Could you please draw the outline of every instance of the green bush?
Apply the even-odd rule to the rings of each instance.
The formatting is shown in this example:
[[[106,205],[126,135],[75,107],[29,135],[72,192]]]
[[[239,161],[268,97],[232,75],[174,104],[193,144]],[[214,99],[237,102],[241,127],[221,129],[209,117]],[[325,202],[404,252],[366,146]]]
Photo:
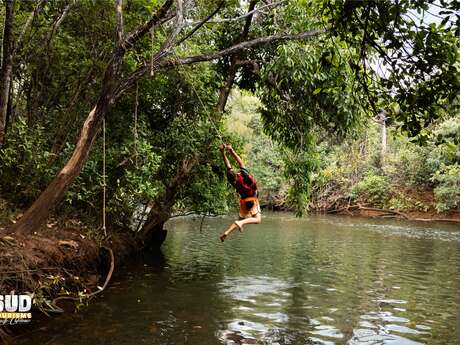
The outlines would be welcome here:
[[[356,200],[363,199],[375,206],[379,207],[383,207],[389,199],[390,193],[390,185],[387,178],[388,177],[370,174],[365,176],[363,180],[358,183],[352,188],[351,192],[351,196]]]
[[[24,121],[19,118],[9,130],[6,143],[0,150],[0,188],[2,196],[12,202],[21,205],[27,204],[36,198],[42,189],[46,187],[56,172],[56,164],[49,164],[54,158],[48,145],[46,134],[44,128],[40,126],[28,127]]]
[[[396,167],[398,174],[398,178],[404,185],[422,188],[431,188],[433,185],[431,178],[435,172],[439,169],[441,162],[435,153],[435,148],[431,145],[422,147],[415,145],[409,145],[406,147],[401,148],[396,158],[397,160]]]
[[[437,185],[434,189],[434,193],[436,201],[436,205],[435,206],[438,212],[446,211],[450,209],[454,209],[460,205],[460,166],[458,163],[448,166],[444,166],[434,175],[432,179]]]

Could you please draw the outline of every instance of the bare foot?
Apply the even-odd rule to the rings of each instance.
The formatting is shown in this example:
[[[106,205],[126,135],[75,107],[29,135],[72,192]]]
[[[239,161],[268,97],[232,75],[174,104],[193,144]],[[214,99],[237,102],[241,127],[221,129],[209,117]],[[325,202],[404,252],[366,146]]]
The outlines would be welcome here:
[[[227,236],[228,235],[224,233],[224,235],[223,233],[220,237],[221,242],[224,242]]]
[[[234,222],[238,228],[238,229],[242,234],[243,232],[243,225],[241,225],[241,221],[236,221]]]

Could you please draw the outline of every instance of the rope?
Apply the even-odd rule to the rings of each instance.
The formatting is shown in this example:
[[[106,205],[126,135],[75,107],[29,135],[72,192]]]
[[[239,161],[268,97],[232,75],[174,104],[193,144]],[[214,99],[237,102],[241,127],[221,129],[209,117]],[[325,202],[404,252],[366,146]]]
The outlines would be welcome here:
[[[217,136],[224,145],[226,143],[221,135],[221,134],[214,121],[206,110],[205,104],[202,100],[193,84],[194,83],[190,83],[191,87],[199,101],[201,105],[203,110],[207,115],[209,119],[211,124],[215,131],[217,135]],[[179,66],[178,70],[182,69],[183,73],[188,75],[190,80],[190,77],[184,67],[180,64],[177,65]],[[179,59],[173,48],[172,53],[177,62]]]
[[[137,129],[138,115],[138,103],[139,105],[138,97],[139,97],[138,93],[139,89],[138,82],[136,82],[135,102],[134,117],[134,126],[133,130],[134,138],[135,164],[137,167],[138,157],[137,145],[138,139],[138,133]]]
[[[102,215],[102,229],[104,232],[104,236],[106,237],[107,236],[106,227],[106,126],[105,117],[103,117],[103,124],[102,122],[103,128],[103,194]]]
[[[195,94],[199,101],[203,110],[207,115],[210,121],[210,122],[216,133],[218,138],[220,139],[221,143],[225,144],[225,142],[218,129],[214,121],[206,110],[205,104],[202,100],[192,82],[190,85]],[[184,66],[178,63],[178,73],[181,74],[179,71],[180,70],[190,78],[187,79],[191,80],[190,76],[184,67]],[[177,61],[179,61],[179,58],[176,53],[173,47],[171,51],[174,58]],[[151,75],[153,75],[153,55],[152,53],[151,66]],[[166,34],[163,27],[161,26],[160,25],[161,30],[162,30],[164,35],[166,36]],[[152,52],[153,50],[153,33],[152,35]]]
[[[153,52],[151,55],[150,72],[150,76],[152,76],[154,75],[153,64]],[[154,32],[155,31],[151,30],[151,49],[152,53],[154,49]]]

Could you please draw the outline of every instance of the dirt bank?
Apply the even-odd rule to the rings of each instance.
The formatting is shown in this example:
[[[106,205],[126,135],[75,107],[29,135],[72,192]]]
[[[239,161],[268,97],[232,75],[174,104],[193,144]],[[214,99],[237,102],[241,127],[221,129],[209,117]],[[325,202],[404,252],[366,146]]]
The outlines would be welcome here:
[[[104,239],[89,235],[87,228],[74,226],[62,226],[61,222],[49,222],[47,226],[32,235],[26,236],[9,232],[7,227],[0,228],[0,289],[4,294],[13,291],[18,294],[25,292],[34,293],[34,306],[39,309],[48,310],[53,309],[52,302],[55,297],[65,295],[78,297],[80,303],[85,303],[85,297],[98,290],[98,286],[102,286],[112,263],[108,251],[114,254],[114,263],[137,249],[136,243],[128,236],[115,233],[111,233]]]

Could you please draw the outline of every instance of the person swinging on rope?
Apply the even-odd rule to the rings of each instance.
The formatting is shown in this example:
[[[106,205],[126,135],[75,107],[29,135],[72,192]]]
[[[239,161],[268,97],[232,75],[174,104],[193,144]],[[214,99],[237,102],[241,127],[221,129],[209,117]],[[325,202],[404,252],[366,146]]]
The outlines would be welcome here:
[[[225,165],[227,169],[227,178],[229,182],[236,190],[241,197],[239,215],[240,218],[230,225],[228,229],[220,236],[220,240],[223,242],[231,233],[237,229],[242,233],[244,225],[249,224],[259,224],[261,221],[261,212],[258,197],[256,182],[245,167],[243,161],[234,150],[230,144],[222,144],[219,148],[222,154]],[[235,159],[239,166],[239,171],[237,172],[233,171],[225,150],[227,150]]]

